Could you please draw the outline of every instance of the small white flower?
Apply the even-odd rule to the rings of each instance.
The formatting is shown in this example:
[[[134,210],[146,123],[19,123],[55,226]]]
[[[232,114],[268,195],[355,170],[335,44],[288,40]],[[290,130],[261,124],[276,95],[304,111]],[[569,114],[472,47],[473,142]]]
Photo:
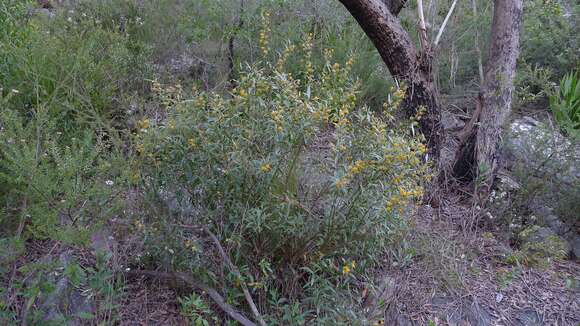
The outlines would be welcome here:
[[[107,186],[113,186],[114,184],[115,183],[111,180],[106,180],[105,183]]]
[[[11,92],[15,94],[19,94],[20,92],[20,91],[16,89],[12,89]]]
[[[503,300],[503,294],[499,293],[497,293],[496,298],[496,302],[499,303]]]
[[[125,269],[127,272],[131,270],[129,267]]]
[[[70,24],[72,21],[72,17],[68,17],[67,20]]]

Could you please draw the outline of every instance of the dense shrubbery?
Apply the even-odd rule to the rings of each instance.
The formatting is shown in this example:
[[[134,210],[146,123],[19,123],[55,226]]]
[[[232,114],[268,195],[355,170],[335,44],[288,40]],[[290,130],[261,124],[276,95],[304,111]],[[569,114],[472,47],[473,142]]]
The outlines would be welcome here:
[[[0,271],[22,255],[28,242],[49,240],[84,247],[93,233],[114,217],[120,228],[132,259],[122,267],[184,272],[220,290],[229,304],[248,312],[241,288],[248,287],[266,318],[271,324],[362,323],[375,317],[363,315],[361,292],[370,293],[375,283],[373,270],[400,258],[408,262],[413,250],[405,247],[406,216],[412,212],[413,201],[422,197],[422,185],[430,176],[421,137],[415,134],[417,119],[396,123],[393,115],[405,92],[404,85],[388,94],[391,82],[376,50],[336,0],[319,1],[305,12],[302,3],[287,1],[248,1],[242,12],[237,1],[79,1],[74,8],[59,9],[54,16],[29,15],[26,1],[0,1],[0,247]],[[523,56],[521,73],[520,93],[534,100],[551,94],[553,80],[578,61],[567,18],[554,8],[558,20],[543,22],[541,1],[532,1],[526,14],[551,26],[544,36],[529,22]],[[561,174],[566,161],[546,160],[545,140],[529,148],[540,176],[529,176],[529,167],[515,166],[523,189],[515,203],[539,197],[553,203],[562,217],[572,221],[577,210],[577,191],[563,191]],[[439,63],[442,90],[472,88],[477,72],[476,55],[457,62],[458,54],[473,51],[472,37],[458,37],[449,50],[442,50]],[[40,297],[54,286],[37,275],[50,273],[49,267],[27,264],[21,267],[36,280],[0,289],[0,323],[18,321],[14,298],[35,307]],[[58,263],[79,284],[109,299],[114,276],[122,268],[99,256],[96,266]],[[190,294],[179,299],[183,314],[196,323],[215,322],[217,308],[202,294]],[[479,16],[460,15],[448,35],[468,35],[489,21],[489,8],[482,9]],[[224,266],[206,232],[214,233],[241,274],[240,278]],[[556,112],[571,112],[568,93],[562,86]],[[238,80],[230,82],[227,43],[234,39],[234,74]],[[414,10],[402,12],[403,25],[414,24]],[[433,27],[443,17],[433,10]],[[275,8],[272,15],[262,14],[267,8]],[[185,73],[173,75],[173,65]],[[105,313],[111,321],[112,304]],[[2,272],[0,285],[9,281]],[[457,9],[472,12],[467,4]],[[556,66],[550,58],[558,52]]]
[[[291,323],[298,322],[301,318],[334,321],[356,313],[351,297],[347,302],[335,302],[342,295],[349,296],[347,288],[356,285],[355,280],[369,268],[376,267],[380,257],[399,239],[400,227],[409,200],[422,197],[422,184],[427,177],[427,166],[420,160],[426,149],[417,138],[392,129],[391,125],[364,108],[355,109],[357,85],[347,77],[353,62],[331,63],[331,52],[327,52],[328,61],[319,72],[311,71],[309,37],[304,44],[303,78],[299,80],[284,71],[284,61],[294,47],[289,45],[275,67],[249,68],[244,72],[231,96],[197,92],[192,97],[180,98],[180,87],[154,85],[169,104],[166,121],[141,120],[135,144],[141,181],[158,203],[172,196],[178,202],[172,216],[143,215],[136,222],[137,226],[148,225],[143,230],[154,247],[166,244],[158,255],[166,256],[168,248],[177,253],[165,268],[191,270],[197,278],[208,278],[216,284],[246,282],[274,320],[279,320],[292,309],[297,309]],[[223,279],[222,264],[215,264],[215,249],[204,244],[204,238],[190,229],[205,226],[218,236],[243,273],[244,280]],[[232,299],[240,294],[233,290]]]

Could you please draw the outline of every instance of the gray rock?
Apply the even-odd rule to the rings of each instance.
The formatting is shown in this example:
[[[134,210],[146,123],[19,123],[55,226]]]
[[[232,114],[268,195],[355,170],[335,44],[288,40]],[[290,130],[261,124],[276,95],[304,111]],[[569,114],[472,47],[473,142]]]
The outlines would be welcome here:
[[[433,308],[438,311],[442,319],[447,321],[452,325],[461,325],[484,326],[493,325],[494,318],[488,308],[481,306],[475,302],[469,301],[460,303],[459,307],[451,307],[456,299],[448,297],[436,297],[432,299]]]
[[[530,226],[519,233],[519,238],[521,242],[521,249],[529,254],[533,254],[537,258],[558,258],[562,259],[569,255],[571,248],[570,244],[564,239],[555,233],[550,227]]]
[[[545,225],[547,226],[557,234],[559,235],[563,235],[569,232],[570,231],[570,227],[565,224],[555,215],[550,215],[543,217]]]
[[[56,17],[56,15],[54,11],[49,9],[43,8],[36,8],[28,10],[28,14],[27,12],[28,17],[32,17],[37,16],[42,17],[46,17],[50,19]]]
[[[75,287],[68,278],[58,270],[44,275],[45,280],[56,283],[53,291],[49,293],[43,294],[39,297],[37,302],[40,309],[43,313],[42,320],[44,323],[55,324],[78,325],[83,325],[82,319],[77,317],[81,314],[94,314],[96,311],[96,305],[93,299],[84,295],[80,289]],[[60,266],[64,267],[71,263],[73,259],[71,252],[63,252],[59,258]]]
[[[552,229],[545,227],[533,226],[527,228],[520,233],[520,240],[524,243],[539,243],[545,241],[549,237],[557,235]]]
[[[515,323],[515,325],[520,326],[539,326],[543,325],[542,320],[543,319],[541,315],[536,311],[530,308],[521,311],[517,313]]]
[[[577,259],[580,259],[580,235],[579,235],[575,233],[571,233],[567,239],[569,244],[570,244],[571,250],[572,255]]]
[[[457,115],[452,113],[445,110],[443,110],[441,114],[441,123],[444,129],[447,130],[452,131],[456,131],[460,130],[465,126],[465,122],[458,118]]]
[[[398,311],[393,307],[391,307],[385,311],[384,318],[384,325],[401,326],[414,326],[413,322]]]

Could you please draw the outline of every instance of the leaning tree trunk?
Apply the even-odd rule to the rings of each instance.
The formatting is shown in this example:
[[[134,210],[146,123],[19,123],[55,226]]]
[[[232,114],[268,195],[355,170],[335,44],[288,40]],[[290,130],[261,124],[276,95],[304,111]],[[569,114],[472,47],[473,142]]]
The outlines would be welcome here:
[[[516,63],[519,52],[519,42],[523,11],[523,0],[495,0],[489,55],[485,71],[485,79],[480,92],[476,109],[472,118],[460,136],[460,148],[457,154],[453,172],[456,177],[471,180],[476,177],[480,198],[486,198],[490,190],[500,164],[499,155],[502,128],[510,112],[513,89],[513,82],[516,70]]]
[[[429,150],[432,155],[438,158],[443,135],[440,123],[440,113],[431,73],[431,56],[427,53],[419,53],[410,37],[401,25],[396,16],[407,0],[339,0],[357,21],[378,51],[393,77],[405,81],[407,88],[407,93],[403,105],[409,117],[415,114],[420,107],[425,108],[426,113],[419,121],[421,131],[426,138]]]

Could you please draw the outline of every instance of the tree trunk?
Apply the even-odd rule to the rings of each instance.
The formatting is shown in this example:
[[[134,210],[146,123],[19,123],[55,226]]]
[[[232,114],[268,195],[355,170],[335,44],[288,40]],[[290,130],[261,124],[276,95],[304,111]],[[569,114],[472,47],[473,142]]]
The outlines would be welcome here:
[[[485,70],[485,79],[480,92],[477,106],[471,121],[466,126],[460,138],[460,147],[456,157],[454,168],[454,176],[472,181],[477,176],[477,184],[480,197],[487,197],[500,164],[499,155],[499,147],[501,143],[501,130],[510,112],[513,89],[513,81],[516,70],[516,63],[519,53],[519,42],[523,11],[523,0],[495,0],[491,34],[490,53]]]
[[[426,113],[419,122],[421,131],[426,138],[430,154],[438,158],[443,135],[440,123],[440,113],[431,73],[431,57],[429,53],[418,53],[411,38],[401,25],[396,16],[406,2],[401,0],[339,0],[357,21],[376,48],[394,78],[405,81],[407,88],[406,100],[402,103],[408,116],[414,115],[420,107],[425,108]]]
[[[477,177],[481,194],[488,194],[499,166],[499,148],[501,137],[501,129],[510,111],[519,41],[523,10],[523,0],[494,0],[494,15],[492,24],[490,52],[485,71],[485,78],[473,117],[459,136],[459,142],[451,168],[454,176],[472,181]],[[440,112],[432,77],[431,66],[432,57],[428,45],[421,54],[416,49],[409,35],[402,27],[396,16],[406,2],[405,0],[339,0],[356,20],[373,43],[393,76],[406,82],[408,87],[404,106],[409,115],[414,114],[420,106],[426,108],[426,115],[420,121],[421,130],[427,139],[430,151],[438,160],[441,145],[444,137],[440,121]],[[443,176],[448,169],[442,164]]]

